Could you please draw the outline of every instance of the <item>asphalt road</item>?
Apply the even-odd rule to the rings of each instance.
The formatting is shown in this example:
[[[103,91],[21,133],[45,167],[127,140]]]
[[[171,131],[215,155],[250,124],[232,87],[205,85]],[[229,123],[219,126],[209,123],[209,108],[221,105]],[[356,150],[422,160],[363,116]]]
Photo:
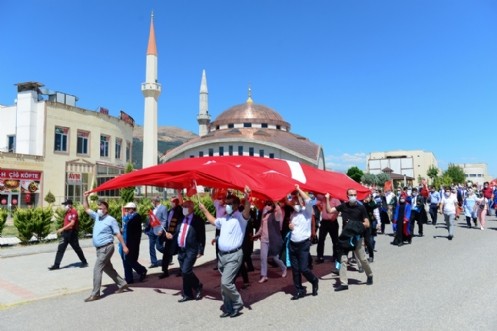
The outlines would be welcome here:
[[[254,256],[255,272],[250,273],[251,287],[240,291],[245,302],[243,314],[236,318],[219,319],[221,302],[219,286],[219,274],[214,269],[214,248],[208,244],[205,256],[198,261],[197,275],[204,284],[205,297],[201,300],[179,303],[181,288],[181,278],[172,276],[164,280],[157,279],[158,269],[150,269],[146,282],[134,284],[132,292],[113,294],[116,288],[108,277],[104,276],[103,296],[101,300],[89,303],[82,302],[89,295],[92,284],[92,264],[95,260],[95,251],[88,239],[82,242],[91,267],[82,269],[77,267],[77,257],[69,247],[62,263],[63,270],[49,272],[46,268],[53,263],[56,244],[33,248],[0,248],[0,330],[31,330],[36,329],[65,330],[69,329],[110,330],[116,329],[141,330],[260,330],[264,328],[283,328],[287,330],[497,330],[497,267],[495,256],[497,237],[497,220],[492,216],[487,223],[487,230],[467,229],[464,222],[459,221],[453,241],[446,240],[447,231],[440,223],[437,228],[426,224],[424,237],[414,238],[412,244],[399,247],[389,245],[392,238],[386,235],[378,235],[376,257],[372,267],[374,274],[374,284],[367,287],[365,274],[356,272],[355,267],[349,268],[349,291],[333,292],[333,286],[337,284],[337,276],[331,273],[331,262],[315,265],[314,271],[320,278],[319,296],[309,296],[297,301],[290,300],[293,289],[290,271],[286,278],[281,278],[277,268],[269,268],[269,282],[258,284],[259,275],[258,242]],[[148,241],[143,239],[141,258],[144,265],[148,266]],[[122,276],[123,270],[117,252],[112,262]],[[325,253],[330,256],[331,243],[328,238]],[[208,241],[214,236],[209,225]],[[316,246],[310,249],[314,256]],[[171,270],[178,268],[176,261]],[[241,286],[241,278],[236,283]]]

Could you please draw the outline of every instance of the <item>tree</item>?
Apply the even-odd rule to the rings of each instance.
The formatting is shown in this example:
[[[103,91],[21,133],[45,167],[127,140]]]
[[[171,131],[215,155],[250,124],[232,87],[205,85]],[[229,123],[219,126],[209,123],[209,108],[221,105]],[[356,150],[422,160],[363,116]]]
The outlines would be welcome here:
[[[361,181],[363,184],[370,185],[370,186],[378,184],[378,179],[376,175],[374,174],[366,173],[361,177]]]
[[[377,175],[378,185],[380,186],[384,186],[385,183],[391,179],[390,176],[386,173],[381,173]]]
[[[364,174],[362,170],[355,166],[349,168],[346,174],[355,181],[359,183],[360,183],[361,179]]]
[[[449,176],[452,180],[452,184],[463,184],[465,181],[465,175],[463,170],[461,167],[451,163],[449,163],[448,169],[443,174]]]
[[[432,184],[434,180],[438,175],[439,169],[432,165],[428,168],[427,172],[427,176],[431,179]]]
[[[49,191],[45,197],[44,200],[51,205],[52,204],[56,201],[55,197],[51,191]]]
[[[120,190],[120,194],[121,198],[124,203],[131,202],[134,200],[134,195],[135,187],[126,187],[121,189]],[[130,163],[128,163],[126,169],[125,168],[125,173],[129,173],[133,171],[134,169],[132,164]]]

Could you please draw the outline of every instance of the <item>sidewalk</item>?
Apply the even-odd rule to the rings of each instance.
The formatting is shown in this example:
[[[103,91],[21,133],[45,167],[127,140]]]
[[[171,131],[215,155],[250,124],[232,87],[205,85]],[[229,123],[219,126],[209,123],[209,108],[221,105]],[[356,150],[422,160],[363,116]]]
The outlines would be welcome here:
[[[93,266],[96,260],[96,252],[91,238],[80,240],[80,245],[89,263],[89,267],[79,268],[80,261],[70,246],[68,246],[61,264],[61,269],[50,272],[47,268],[53,264],[58,246],[58,240],[48,243],[34,244],[26,246],[18,245],[0,248],[0,310],[20,303],[83,291],[87,291],[83,296],[90,293],[92,287],[93,271]],[[212,261],[215,257],[215,248],[209,243],[214,237],[214,227],[207,225],[205,256],[197,261],[197,265]],[[147,268],[150,264],[148,236],[143,235],[141,241],[139,262]],[[120,275],[124,277],[122,261],[117,249],[117,239],[115,239],[116,250],[112,258],[112,263]],[[161,271],[161,267],[148,269],[149,276],[147,278],[157,280],[157,276]],[[107,284],[113,284],[112,280],[104,274],[102,288]],[[169,268],[174,269],[179,267],[176,257],[173,264]],[[157,251],[157,256],[160,260],[162,255]]]

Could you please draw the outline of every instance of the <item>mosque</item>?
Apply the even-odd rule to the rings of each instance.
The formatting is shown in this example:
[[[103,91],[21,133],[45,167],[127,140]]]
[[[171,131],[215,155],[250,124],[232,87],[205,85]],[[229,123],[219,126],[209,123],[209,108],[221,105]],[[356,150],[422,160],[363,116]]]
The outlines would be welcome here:
[[[224,111],[212,123],[208,105],[208,91],[206,73],[204,69],[201,79],[199,101],[199,111],[197,116],[199,137],[192,139],[160,156],[160,163],[187,158],[211,156],[248,156],[284,159],[303,163],[325,170],[324,152],[321,146],[300,135],[291,132],[291,125],[276,111],[264,105],[254,103],[250,87],[246,102],[232,107]],[[157,68],[158,58],[152,13],[147,54],[146,81],[141,87],[145,98],[144,132],[148,135],[144,137],[143,167],[152,166],[157,158],[157,104],[161,89],[157,77]]]

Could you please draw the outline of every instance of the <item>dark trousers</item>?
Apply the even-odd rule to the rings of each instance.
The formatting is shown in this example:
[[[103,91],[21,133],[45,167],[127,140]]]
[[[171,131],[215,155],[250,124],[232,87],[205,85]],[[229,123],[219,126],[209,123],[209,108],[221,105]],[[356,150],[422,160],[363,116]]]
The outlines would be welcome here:
[[[333,261],[338,258],[338,243],[339,229],[339,225],[338,221],[322,220],[320,224],[318,241],[317,248],[317,258],[322,259],[324,255],[325,240],[328,234],[330,235],[332,241],[333,247]]]
[[[374,258],[374,244],[371,227],[372,225],[370,227],[365,229],[364,234],[364,240],[368,253],[369,257]]]
[[[302,279],[301,275],[303,274],[307,281],[314,283],[317,281],[317,278],[312,272],[309,268],[309,264],[310,246],[311,245],[310,240],[306,240],[296,243],[290,241],[289,254],[290,252],[290,260],[292,268],[292,272],[294,285],[299,292],[303,292]]]
[[[134,283],[133,273],[133,269],[134,270],[139,274],[141,275],[147,272],[147,269],[136,260],[126,259],[128,258],[124,255],[123,259],[123,263],[125,279],[128,284]]]
[[[438,208],[438,204],[430,204],[429,211],[431,219],[433,224],[436,224],[437,222]]]
[[[163,253],[162,261],[161,265],[163,273],[168,273],[169,264],[172,262],[173,254],[174,256],[175,244],[174,239],[169,240],[167,238],[164,242],[162,253]]]
[[[79,258],[82,263],[88,263],[81,248],[79,244],[78,235],[78,230],[67,230],[62,232],[59,242],[58,248],[55,259],[54,265],[59,266],[61,262],[66,249],[69,244],[77,254]]]
[[[423,235],[423,224],[425,221],[426,216],[426,212],[424,212],[424,219],[422,211],[418,211],[412,210],[411,217],[410,225],[410,229],[411,235],[414,235],[414,231],[415,223],[419,224],[418,225],[418,231],[419,235]]]
[[[185,248],[179,248],[178,259],[182,275],[183,283],[183,296],[193,298],[193,290],[198,291],[200,284],[199,280],[193,271],[193,267],[196,261],[198,252],[197,250]]]

